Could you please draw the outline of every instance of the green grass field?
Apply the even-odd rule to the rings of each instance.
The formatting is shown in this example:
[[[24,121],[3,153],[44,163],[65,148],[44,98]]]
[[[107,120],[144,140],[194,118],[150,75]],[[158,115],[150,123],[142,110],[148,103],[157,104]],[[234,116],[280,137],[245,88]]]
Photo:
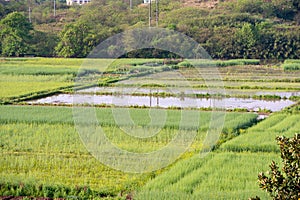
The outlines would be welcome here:
[[[279,148],[276,144],[275,137],[281,135],[292,136],[300,131],[300,127],[298,122],[300,118],[299,110],[299,106],[297,106],[289,112],[285,111],[273,114],[267,119],[250,128],[243,134],[225,143],[216,151],[203,158],[199,154],[193,157],[179,162],[173,166],[170,170],[148,182],[138,193],[138,199],[247,199],[251,197],[259,196],[263,199],[269,199],[266,192],[262,191],[258,186],[257,177],[259,172],[264,172],[268,170],[268,167],[273,159],[279,164],[280,160]]]
[[[10,59],[6,58],[4,59],[0,59],[0,102],[8,102],[15,99],[26,96],[31,96],[40,92],[55,91],[74,85],[73,81],[74,77],[78,70],[82,61],[78,59],[59,59],[37,58],[32,58],[16,59],[18,58]]]
[[[246,199],[258,195],[263,199],[267,199],[267,194],[259,189],[257,181],[257,176],[260,171],[266,171],[268,168],[268,164],[273,160],[279,161],[277,153],[269,153],[259,154],[248,152],[239,153],[227,152],[222,152],[218,153],[211,153],[203,159],[200,155],[196,155],[188,160],[180,161],[167,172],[148,182],[146,184],[137,195],[137,199],[193,199],[197,200],[204,199]]]
[[[128,135],[124,128],[134,128],[126,120],[121,122],[121,128],[116,124],[112,109],[122,112],[124,108],[94,108],[99,123],[107,138],[117,147],[135,153],[147,153],[161,149],[171,142],[182,128],[181,133],[188,136],[198,127],[194,141],[178,161],[163,169],[150,173],[141,174],[120,172],[102,164],[90,154],[83,144],[74,123],[72,107],[50,106],[0,105],[0,196],[26,196],[59,198],[59,197],[84,199],[103,198],[125,199],[126,194],[131,193],[137,199],[179,199],[244,199],[257,195],[267,199],[266,194],[259,189],[256,181],[258,172],[267,170],[272,159],[279,161],[278,149],[274,139],[278,135],[290,136],[299,131],[299,106],[288,111],[273,114],[267,119],[254,126],[258,114],[253,113],[227,112],[216,150],[203,158],[199,158],[199,152],[204,149],[203,143],[211,124],[222,124],[223,113],[219,111],[214,113],[214,119],[211,112],[195,110],[177,110],[165,109],[167,120],[155,136],[147,138],[135,138]],[[109,78],[120,77],[130,72],[149,70],[153,63],[162,63],[157,59],[120,59],[116,60],[100,59],[23,58],[14,59],[0,58],[0,104],[17,104],[28,99],[60,92],[70,91],[78,74],[87,72],[91,75],[87,80],[97,80],[104,71]],[[254,60],[245,65],[244,60],[219,62],[218,70],[225,87],[240,92],[246,90],[299,90],[299,70],[290,71],[280,67],[261,66]],[[161,83],[161,87],[168,86],[191,86],[198,89],[205,88],[205,84],[220,86],[214,77],[206,84],[203,77],[208,76],[214,71],[208,67],[200,68],[197,74],[192,68],[180,68],[180,72],[189,83],[176,75],[175,71],[165,71],[161,65],[157,68],[160,72],[141,77],[133,76],[126,80],[111,84],[115,86],[123,85],[136,86],[144,84]],[[129,112],[132,119],[138,126],[157,129],[157,124],[147,127],[150,121],[149,109],[130,108]],[[195,118],[189,118],[184,126],[180,126],[182,112],[191,117],[199,114],[199,127],[195,126]]]
[[[247,130],[247,134],[246,134],[241,137],[234,138],[233,140],[229,141],[221,147],[222,150],[235,151],[240,152],[240,151],[263,152],[279,152],[279,148],[274,141],[277,136],[284,135],[288,137],[292,137],[296,133],[300,132],[300,125],[298,122],[300,118],[300,114],[273,114],[268,120],[264,121],[257,125]]]
[[[293,71],[285,70],[281,67],[274,67],[257,65],[257,60],[245,60],[213,61],[221,65],[226,64],[225,67],[221,67],[217,69],[212,69],[209,67],[185,68],[178,71],[169,71],[173,66],[166,68],[163,65],[155,68],[160,73],[148,74],[152,64],[157,63],[161,65],[163,61],[158,59],[119,59],[115,60],[107,59],[73,59],[51,58],[0,58],[0,103],[6,103],[19,102],[26,98],[35,98],[47,94],[47,91],[58,92],[70,87],[74,85],[74,81],[77,75],[84,74],[91,74],[87,79],[88,83],[82,82],[78,84],[97,84],[102,72],[109,73],[104,75],[108,80],[131,75],[130,79],[116,83],[116,85],[137,86],[159,84],[163,87],[191,87],[195,89],[200,89],[213,88],[222,86],[226,89],[240,90],[242,91],[249,90],[253,91],[258,90],[285,90],[296,91],[300,90],[299,83],[300,71]],[[218,73],[211,77],[211,73]],[[203,77],[209,77],[209,80]]]
[[[71,107],[22,106],[0,106],[1,113],[7,113],[0,116],[1,127],[0,131],[1,161],[1,166],[0,171],[2,179],[0,184],[11,184],[15,183],[32,184],[34,183],[35,187],[45,184],[52,186],[68,187],[73,188],[77,186],[88,187],[92,190],[114,196],[121,191],[128,191],[136,189],[145,183],[151,176],[151,174],[137,174],[125,173],[115,170],[103,165],[90,155],[83,145],[75,128]],[[134,152],[150,152],[162,148],[172,140],[178,129],[178,124],[180,121],[181,111],[173,110],[167,110],[168,117],[169,116],[164,128],[154,137],[146,139],[137,139],[130,137],[117,127],[114,121],[111,109],[107,108],[97,108],[96,111],[99,121],[106,133],[108,138],[116,145],[123,149]],[[237,131],[242,128],[248,126],[255,122],[256,114],[238,113],[227,113],[225,119],[224,130],[228,130]],[[210,112],[200,112],[200,126],[198,134],[194,142],[184,157],[188,157],[196,152],[200,151],[202,146],[202,142],[209,125],[209,121],[211,116]],[[146,116],[148,109],[131,109],[130,111],[137,124],[142,125],[146,125],[149,121]],[[17,194],[11,191],[7,192],[0,195]],[[188,129],[184,134],[189,134]]]
[[[43,76],[39,77],[35,76],[17,76],[19,77],[13,76],[13,77],[9,75],[0,75],[1,78],[0,83],[0,88],[1,90],[0,95],[0,99],[4,100],[7,99],[11,99],[15,97],[24,96],[29,95],[33,93],[37,93],[42,91],[46,91],[57,90],[61,88],[63,88],[74,85],[73,84],[73,83],[69,81],[69,77],[67,76],[63,77],[59,76]]]
[[[96,79],[104,72],[111,72],[118,71],[119,68],[123,68],[129,66],[141,65],[148,62],[159,61],[154,59],[150,60],[146,59],[119,59],[115,60],[109,59],[73,59],[51,58],[0,58],[0,103],[13,101],[18,101],[22,97],[34,98],[49,91],[58,91],[73,86],[75,78],[80,74],[88,73],[97,75]]]
[[[246,90],[255,90],[259,91],[264,90],[287,90],[296,91],[300,90],[299,81],[300,71],[284,71],[281,67],[257,65],[244,65],[240,66],[232,66],[216,68],[203,67],[182,69],[177,71],[168,71],[154,74],[144,77],[138,77],[116,83],[116,85],[129,86],[141,86],[143,85],[159,84],[165,87],[191,87],[195,89],[208,88],[223,87],[226,89],[234,89],[243,91]]]

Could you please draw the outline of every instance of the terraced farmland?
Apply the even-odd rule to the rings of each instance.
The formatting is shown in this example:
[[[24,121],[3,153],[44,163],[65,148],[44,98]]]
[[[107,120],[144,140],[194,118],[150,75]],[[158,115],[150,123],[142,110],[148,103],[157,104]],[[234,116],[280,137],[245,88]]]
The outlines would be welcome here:
[[[180,84],[189,81],[189,87],[199,92],[205,92],[208,84],[218,91],[220,81],[225,83],[223,87],[229,91],[229,96],[235,96],[263,98],[269,101],[279,99],[283,101],[289,98],[297,102],[299,89],[298,71],[286,71],[281,67],[259,66],[257,60],[249,61],[252,65],[244,65],[247,60],[215,61],[219,66],[220,80],[211,79],[207,83],[193,68],[171,65],[165,66],[162,60],[152,59],[89,60],[69,59],[23,58],[25,59],[1,59],[0,66],[0,104],[0,192],[0,196],[31,196],[35,197],[96,199],[101,198],[125,199],[131,197],[138,199],[204,199],[244,199],[257,195],[267,199],[266,194],[259,189],[256,182],[258,172],[266,170],[270,161],[274,159],[278,161],[278,149],[274,140],[277,135],[285,135],[290,136],[299,131],[299,106],[282,112],[271,114],[269,118],[256,125],[258,114],[253,112],[240,112],[246,109],[233,109],[225,113],[223,109],[189,107],[185,109],[177,107],[163,109],[158,107],[99,105],[94,107],[90,104],[69,105],[61,103],[30,106],[26,100],[44,97],[54,94],[73,94],[74,81],[78,75],[89,75],[80,87],[85,88],[90,80],[103,87],[107,86],[111,89],[121,87],[139,87],[141,91],[165,89],[169,86],[185,90]],[[129,152],[145,154],[162,149],[174,140],[179,133],[188,138],[192,135],[194,140],[176,162],[164,168],[144,174],[124,172],[114,169],[99,162],[84,145],[82,135],[78,134],[78,127],[75,122],[74,113],[81,112],[81,108],[93,108],[98,123],[108,140],[117,147]],[[158,130],[157,134],[151,137],[132,137],[127,131],[136,127]],[[151,124],[150,110],[156,111],[156,118],[161,119],[160,114],[164,112],[166,120],[161,127],[158,119]],[[200,93],[196,98],[223,98],[217,93]],[[213,72],[209,67],[201,67],[196,70],[206,77]],[[128,112],[130,117],[116,122],[115,114]],[[199,152],[205,153],[213,147],[214,151],[200,159]],[[163,91],[155,96],[163,98],[169,95]],[[187,98],[184,93],[178,92],[174,97]],[[259,113],[269,115],[270,111],[260,108]],[[184,81],[173,74],[180,73],[184,75]],[[256,94],[263,89],[271,93]],[[152,96],[147,93],[141,93],[142,96]],[[106,95],[121,95],[117,92]],[[217,130],[221,130],[221,134],[214,134]]]
[[[148,182],[138,193],[138,199],[235,199],[246,199],[250,197],[260,196],[263,199],[269,199],[266,193],[261,190],[258,186],[257,177],[258,173],[267,171],[269,163],[274,159],[278,164],[280,161],[279,148],[276,144],[275,140],[276,136],[284,135],[290,137],[300,132],[300,127],[298,122],[300,118],[299,105],[289,111],[285,111],[274,114],[267,119],[250,128],[243,134],[225,143],[216,151],[203,158],[199,154],[193,157],[179,162],[173,166],[170,170]]]
[[[72,108],[68,107],[43,107],[21,106],[0,106],[1,113],[8,113],[5,115],[1,115],[1,141],[1,185],[12,184],[23,184],[36,187],[46,184],[55,188],[57,185],[62,187],[71,188],[85,186],[98,193],[115,196],[121,191],[128,191],[140,186],[149,178],[151,174],[133,174],[120,172],[103,165],[90,155],[83,145],[75,129],[72,114]],[[103,129],[106,130],[107,136],[116,145],[122,148],[135,152],[147,152],[159,149],[164,146],[173,138],[176,133],[180,119],[180,111],[172,110],[167,111],[170,117],[165,126],[155,137],[143,140],[130,137],[119,129],[114,122],[110,108],[103,108],[96,111]],[[225,121],[224,130],[228,130],[237,131],[244,126],[249,126],[256,121],[256,115],[244,113],[227,113]],[[184,157],[189,157],[192,153],[201,149],[201,143],[209,126],[208,125],[211,116],[209,112],[200,112],[201,127],[194,143]],[[138,124],[145,124],[148,122],[142,117],[148,111],[144,109],[131,109],[135,116]],[[34,195],[36,194],[25,193],[25,195]],[[17,194],[11,190],[12,194]],[[185,134],[189,134],[188,130]],[[5,191],[2,195],[6,195]]]

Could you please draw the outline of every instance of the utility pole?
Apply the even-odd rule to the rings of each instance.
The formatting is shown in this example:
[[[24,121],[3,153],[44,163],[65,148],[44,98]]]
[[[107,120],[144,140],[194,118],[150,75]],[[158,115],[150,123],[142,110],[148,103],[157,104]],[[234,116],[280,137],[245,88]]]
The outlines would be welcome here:
[[[152,17],[151,10],[152,12],[151,7],[151,3],[152,5],[151,1],[153,0],[150,0],[149,5],[149,29],[151,26],[151,19]]]
[[[53,3],[54,9],[54,17],[56,17],[56,0],[54,0],[54,5]]]
[[[30,23],[32,22],[31,17],[31,0],[29,0],[28,3],[28,19]]]
[[[158,8],[159,3],[157,2],[160,0],[155,0],[156,6],[156,27],[158,27],[159,11],[159,6]],[[150,0],[150,1],[151,1],[152,0]]]
[[[133,7],[132,3],[132,0],[130,0],[130,10],[132,10],[132,5]]]
[[[31,17],[31,8],[29,4],[28,14],[29,16],[28,15],[29,19],[30,24],[32,22]]]
[[[155,0],[155,23],[156,27],[158,27],[159,19],[159,0]],[[149,0],[149,28],[151,27],[152,15],[152,0]]]

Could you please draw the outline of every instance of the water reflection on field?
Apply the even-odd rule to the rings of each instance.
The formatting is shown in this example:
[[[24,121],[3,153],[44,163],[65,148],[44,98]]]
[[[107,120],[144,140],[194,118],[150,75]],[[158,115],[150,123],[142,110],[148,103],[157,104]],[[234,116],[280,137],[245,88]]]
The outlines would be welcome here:
[[[257,111],[263,109],[271,110],[273,112],[280,110],[295,103],[289,99],[271,100],[263,100],[248,98],[235,98],[231,97],[217,98],[196,98],[181,96],[182,95],[176,96],[160,97],[148,95],[129,95],[133,92],[130,88],[116,91],[115,88],[90,88],[80,91],[83,93],[69,94],[61,94],[39,99],[38,100],[28,101],[29,104],[69,104],[67,105],[76,104],[87,104],[100,105],[102,104],[120,106],[138,106],[157,107],[166,108],[170,107],[191,108],[207,108],[212,107],[230,109],[241,108],[253,111]],[[137,93],[145,93],[149,94],[152,92],[169,92],[163,89],[158,89],[141,88],[133,90]],[[273,94],[284,97],[294,96],[295,94],[299,94],[299,92],[286,92],[278,93],[280,92],[273,93],[268,92],[264,93],[259,93],[256,95],[263,94]],[[96,95],[95,92],[112,92],[112,95]],[[190,91],[186,90],[184,94],[197,93],[194,91]],[[201,95],[209,92],[207,91],[199,91]]]
[[[215,91],[211,90],[199,89],[195,89],[191,90],[190,88],[183,88],[177,87],[174,89],[170,87],[164,88],[145,88],[141,87],[137,88],[133,87],[91,87],[93,88],[89,88],[78,91],[77,93],[90,93],[105,92],[129,94],[136,93],[150,94],[153,93],[167,93],[178,94],[182,93],[187,94],[213,94],[218,93],[218,90]],[[247,95],[251,96],[256,95],[274,95],[279,96],[282,98],[288,98],[292,96],[300,96],[300,91],[257,91],[237,90],[226,90],[226,94],[233,95]]]

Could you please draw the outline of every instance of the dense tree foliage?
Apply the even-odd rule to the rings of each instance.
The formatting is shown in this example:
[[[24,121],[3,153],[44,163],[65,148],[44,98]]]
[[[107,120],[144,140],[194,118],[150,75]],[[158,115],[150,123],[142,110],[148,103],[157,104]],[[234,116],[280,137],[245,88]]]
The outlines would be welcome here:
[[[238,58],[278,59],[295,58],[300,58],[300,4],[298,0],[276,0],[272,1],[260,0],[219,1],[218,5],[214,8],[196,7],[182,7],[182,0],[165,0],[160,2],[160,17],[159,26],[181,32],[193,38],[205,48],[213,58],[227,59]],[[128,29],[148,27],[148,7],[141,4],[143,0],[133,0],[133,9],[129,8],[129,0],[94,0],[88,5],[67,7],[64,0],[56,0],[56,15],[54,16],[53,1],[39,0],[12,0],[8,2],[0,0],[0,17],[4,18],[14,11],[18,11],[31,20],[34,30],[28,32],[24,35],[12,34],[4,40],[5,31],[1,30],[2,34],[2,42],[6,47],[1,47],[3,55],[12,55],[17,56],[26,53],[42,56],[84,57],[97,45],[109,37]],[[153,57],[158,51],[141,50],[130,53],[125,56]],[[20,53],[13,53],[11,48],[7,48],[7,44],[11,44],[13,40],[15,48],[21,49],[27,45]],[[163,56],[169,56],[165,51]],[[154,18],[151,24],[155,25]],[[27,41],[31,36],[31,42]],[[153,8],[153,17],[155,12]]]
[[[50,33],[39,31],[34,31],[32,35],[31,48],[31,49],[28,53],[32,55],[41,56],[52,57],[56,55],[55,48],[59,40],[58,36],[52,33]]]
[[[61,32],[59,38],[60,40],[56,48],[56,51],[59,56],[68,57],[85,57],[91,49],[92,45],[92,39],[93,35],[90,31],[90,29],[86,24],[82,23],[77,23],[73,24],[70,24],[66,26],[65,27]]]
[[[277,141],[280,148],[283,167],[281,172],[279,166],[273,161],[270,165],[271,170],[268,174],[260,173],[258,177],[259,179],[260,188],[264,190],[269,193],[273,200],[298,200],[300,197],[300,134],[295,134],[294,138],[287,138],[283,136],[275,138]],[[258,197],[251,199],[255,200],[260,198]]]
[[[27,51],[29,47],[28,42],[29,44],[30,38],[30,31],[33,29],[32,26],[25,17],[21,14],[17,12],[14,12],[9,14],[4,18],[0,21],[0,26],[1,50],[2,54],[6,56],[17,56],[24,55]]]

